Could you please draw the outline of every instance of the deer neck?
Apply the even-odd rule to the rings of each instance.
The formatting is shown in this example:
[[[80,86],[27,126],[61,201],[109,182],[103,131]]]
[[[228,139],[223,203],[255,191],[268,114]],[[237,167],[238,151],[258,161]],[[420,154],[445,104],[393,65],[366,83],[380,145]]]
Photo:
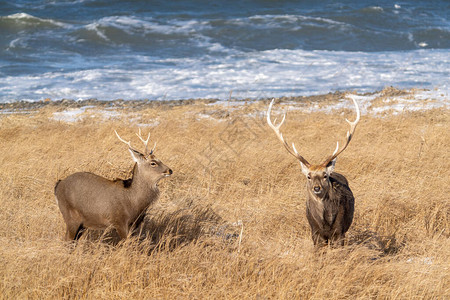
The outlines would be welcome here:
[[[316,195],[308,185],[307,187],[308,193],[309,203],[307,204],[311,212],[314,219],[319,223],[323,222],[324,219],[330,224],[332,224],[334,218],[332,209],[329,208],[333,206],[332,204],[335,200],[335,192],[333,187],[330,182],[331,186],[327,192],[320,196]]]
[[[337,213],[335,209],[337,199],[335,190],[333,185],[331,185],[327,193],[326,193],[320,197],[316,195],[309,189],[308,190],[309,197],[309,201],[308,205],[311,212],[312,210],[312,216],[320,225],[324,220],[330,226],[333,224]]]
[[[136,164],[133,170],[133,174],[131,180],[131,185],[128,190],[129,198],[131,203],[132,203],[140,209],[142,209],[150,205],[154,201],[158,198],[159,194],[159,190],[156,183],[145,176],[140,172]]]

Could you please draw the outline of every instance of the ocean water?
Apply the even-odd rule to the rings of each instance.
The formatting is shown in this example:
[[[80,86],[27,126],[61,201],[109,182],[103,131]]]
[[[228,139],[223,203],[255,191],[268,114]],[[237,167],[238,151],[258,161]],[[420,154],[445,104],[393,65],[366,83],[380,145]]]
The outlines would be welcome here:
[[[149,99],[153,100],[203,98],[227,99],[231,93],[234,98],[258,98],[317,94],[347,90],[371,92],[390,86],[401,88],[426,88],[448,96],[450,89],[450,2],[446,0],[433,1],[289,1],[285,0],[225,1],[182,0],[164,1],[124,0],[9,0],[0,2],[0,102],[27,101],[94,98],[102,100],[127,99]]]

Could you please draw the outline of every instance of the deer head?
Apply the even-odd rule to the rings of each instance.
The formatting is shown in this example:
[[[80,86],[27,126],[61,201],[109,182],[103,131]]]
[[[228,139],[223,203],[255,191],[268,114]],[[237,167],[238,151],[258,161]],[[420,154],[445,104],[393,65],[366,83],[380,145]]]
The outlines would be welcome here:
[[[145,140],[141,135],[141,131],[139,128],[139,133],[136,134],[140,140],[144,143],[145,147],[144,153],[141,152],[132,147],[130,141],[126,141],[120,137],[115,129],[115,133],[119,140],[128,145],[128,149],[139,170],[144,178],[148,178],[151,182],[158,183],[159,180],[172,174],[172,170],[162,163],[154,154],[156,142],[150,152],[148,149],[148,143],[150,136],[150,132]]]
[[[344,146],[340,150],[338,141],[335,151],[320,164],[310,164],[303,156],[299,154],[293,142],[292,145],[292,149],[288,144],[280,131],[280,128],[284,122],[287,114],[284,114],[282,120],[278,125],[274,125],[271,120],[271,110],[275,99],[272,100],[267,111],[267,123],[272,128],[276,135],[288,152],[299,160],[302,172],[307,177],[307,184],[308,192],[317,197],[322,198],[328,193],[331,185],[330,182],[330,177],[333,172],[337,158],[347,147],[353,136],[356,126],[360,119],[360,111],[357,102],[352,98],[353,102],[355,106],[357,115],[355,121],[351,122],[346,119],[350,126],[350,130],[347,133],[347,138]]]

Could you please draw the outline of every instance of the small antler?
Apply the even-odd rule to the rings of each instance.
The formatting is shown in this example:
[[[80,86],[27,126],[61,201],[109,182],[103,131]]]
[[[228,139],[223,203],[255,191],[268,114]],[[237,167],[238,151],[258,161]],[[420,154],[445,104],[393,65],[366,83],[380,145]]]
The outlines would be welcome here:
[[[286,114],[283,115],[283,118],[280,123],[276,126],[272,123],[271,118],[271,110],[275,99],[272,99],[267,112],[267,122],[268,124],[273,130],[288,152],[299,160],[305,165],[308,167],[310,166],[309,162],[300,155],[296,149],[294,143],[292,143],[292,149],[288,146],[287,142],[284,139],[279,129],[281,127],[285,120]],[[274,121],[276,124],[276,119]]]
[[[341,150],[338,151],[339,147],[339,142],[337,142],[337,146],[335,150],[332,155],[327,158],[322,165],[326,166],[345,150],[347,147],[352,138],[355,131],[357,125],[360,120],[360,111],[358,105],[356,101],[353,97],[351,97],[356,109],[356,117],[355,121],[352,122],[347,119],[346,120],[350,126],[350,130],[348,131],[347,132],[347,138],[346,142],[344,146]]]
[[[156,141],[154,145],[154,146],[150,152],[148,152],[148,146],[148,142],[150,137],[150,132],[148,135],[146,140],[145,141],[141,135],[141,130],[139,127],[139,132],[140,133],[136,134],[140,140],[144,143],[145,147],[145,152],[147,156],[147,154],[148,153],[148,155],[154,154],[153,153],[156,147]]]
[[[148,143],[150,136],[150,132],[148,135],[146,140],[145,141],[141,134],[141,130],[139,127],[139,133],[136,133],[136,134],[140,140],[144,143],[145,147],[145,152],[144,152],[146,156],[153,154],[154,151],[156,146],[156,143],[150,152],[148,152]],[[119,139],[121,141],[129,146],[129,148],[135,151],[140,152],[132,147],[131,145],[131,141],[126,141],[120,137],[116,130],[114,130],[115,133]]]

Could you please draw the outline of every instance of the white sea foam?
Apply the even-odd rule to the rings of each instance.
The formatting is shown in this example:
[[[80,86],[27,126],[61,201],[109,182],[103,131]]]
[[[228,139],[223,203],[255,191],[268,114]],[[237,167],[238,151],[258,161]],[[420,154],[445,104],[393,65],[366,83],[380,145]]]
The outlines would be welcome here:
[[[130,34],[137,32],[146,33],[151,32],[166,35],[178,34],[185,35],[196,34],[197,37],[208,38],[201,33],[206,30],[215,29],[212,20],[191,20],[169,19],[163,21],[150,18],[139,18],[132,16],[111,16],[105,17],[84,26],[86,29],[94,31],[98,33],[99,28],[114,27],[122,30]],[[287,26],[294,30],[299,24],[316,26],[330,28],[335,28],[335,26],[346,27],[351,26],[343,22],[321,17],[314,17],[298,15],[255,15],[247,18],[230,18],[222,20],[226,23],[235,26],[241,26],[248,29],[247,27],[263,29],[286,28]],[[104,36],[99,34],[103,39]]]
[[[227,23],[243,26],[250,26],[254,28],[264,29],[283,28],[290,28],[290,30],[295,30],[299,29],[303,25],[311,25],[315,27],[322,27],[332,29],[337,27],[348,28],[352,26],[343,22],[337,21],[327,18],[321,17],[317,17],[298,15],[269,15],[255,15],[248,18],[239,18],[231,19],[227,20]]]
[[[43,23],[46,24],[54,25],[60,27],[68,27],[69,25],[65,23],[57,21],[51,19],[39,18],[26,13],[15,13],[17,14],[7,15],[9,16],[0,17],[1,18],[19,21],[23,23],[27,23],[31,21],[35,21],[34,22],[38,21]]]
[[[235,98],[263,98],[283,96],[311,95],[346,90],[355,90],[359,92],[372,92],[388,86],[403,88],[412,87],[430,89],[439,88],[442,94],[448,96],[450,89],[448,82],[450,75],[450,63],[447,50],[422,50],[402,52],[369,53],[291,50],[274,50],[247,53],[237,52],[219,60],[207,56],[200,59],[189,59],[177,58],[154,60],[158,67],[140,68],[114,68],[108,67],[69,72],[49,72],[33,76],[5,76],[0,84],[0,95],[9,95],[0,101],[23,99],[38,100],[47,98],[56,99],[66,98],[73,99],[97,98],[102,100],[123,99],[153,99],[157,100],[170,99],[204,98],[227,99],[231,90]],[[142,57],[139,61],[146,62],[149,57]],[[111,57],[111,62],[121,58]]]
[[[96,32],[101,37],[106,40],[108,40],[103,31],[102,30],[108,27],[114,27],[124,31],[130,34],[139,33],[144,34],[152,32],[165,35],[180,34],[186,35],[206,29],[210,27],[207,21],[189,20],[190,21],[180,20],[176,20],[176,19],[164,22],[159,22],[151,18],[142,19],[131,16],[112,16],[108,17],[105,17],[98,20],[85,26],[86,29]]]
[[[16,48],[26,48],[27,46],[27,45],[26,41],[22,38],[19,37],[11,41],[8,46],[7,49],[9,51]]]
[[[382,7],[378,6],[371,6],[366,9],[369,11],[378,12],[382,12],[385,10]]]
[[[94,32],[101,38],[106,41],[109,41],[108,37],[105,34],[99,27],[100,27],[100,24],[96,22],[94,23],[92,23],[85,26],[86,29]]]
[[[2,18],[9,19],[29,19],[36,18],[26,13],[17,13],[15,14],[9,15]]]

